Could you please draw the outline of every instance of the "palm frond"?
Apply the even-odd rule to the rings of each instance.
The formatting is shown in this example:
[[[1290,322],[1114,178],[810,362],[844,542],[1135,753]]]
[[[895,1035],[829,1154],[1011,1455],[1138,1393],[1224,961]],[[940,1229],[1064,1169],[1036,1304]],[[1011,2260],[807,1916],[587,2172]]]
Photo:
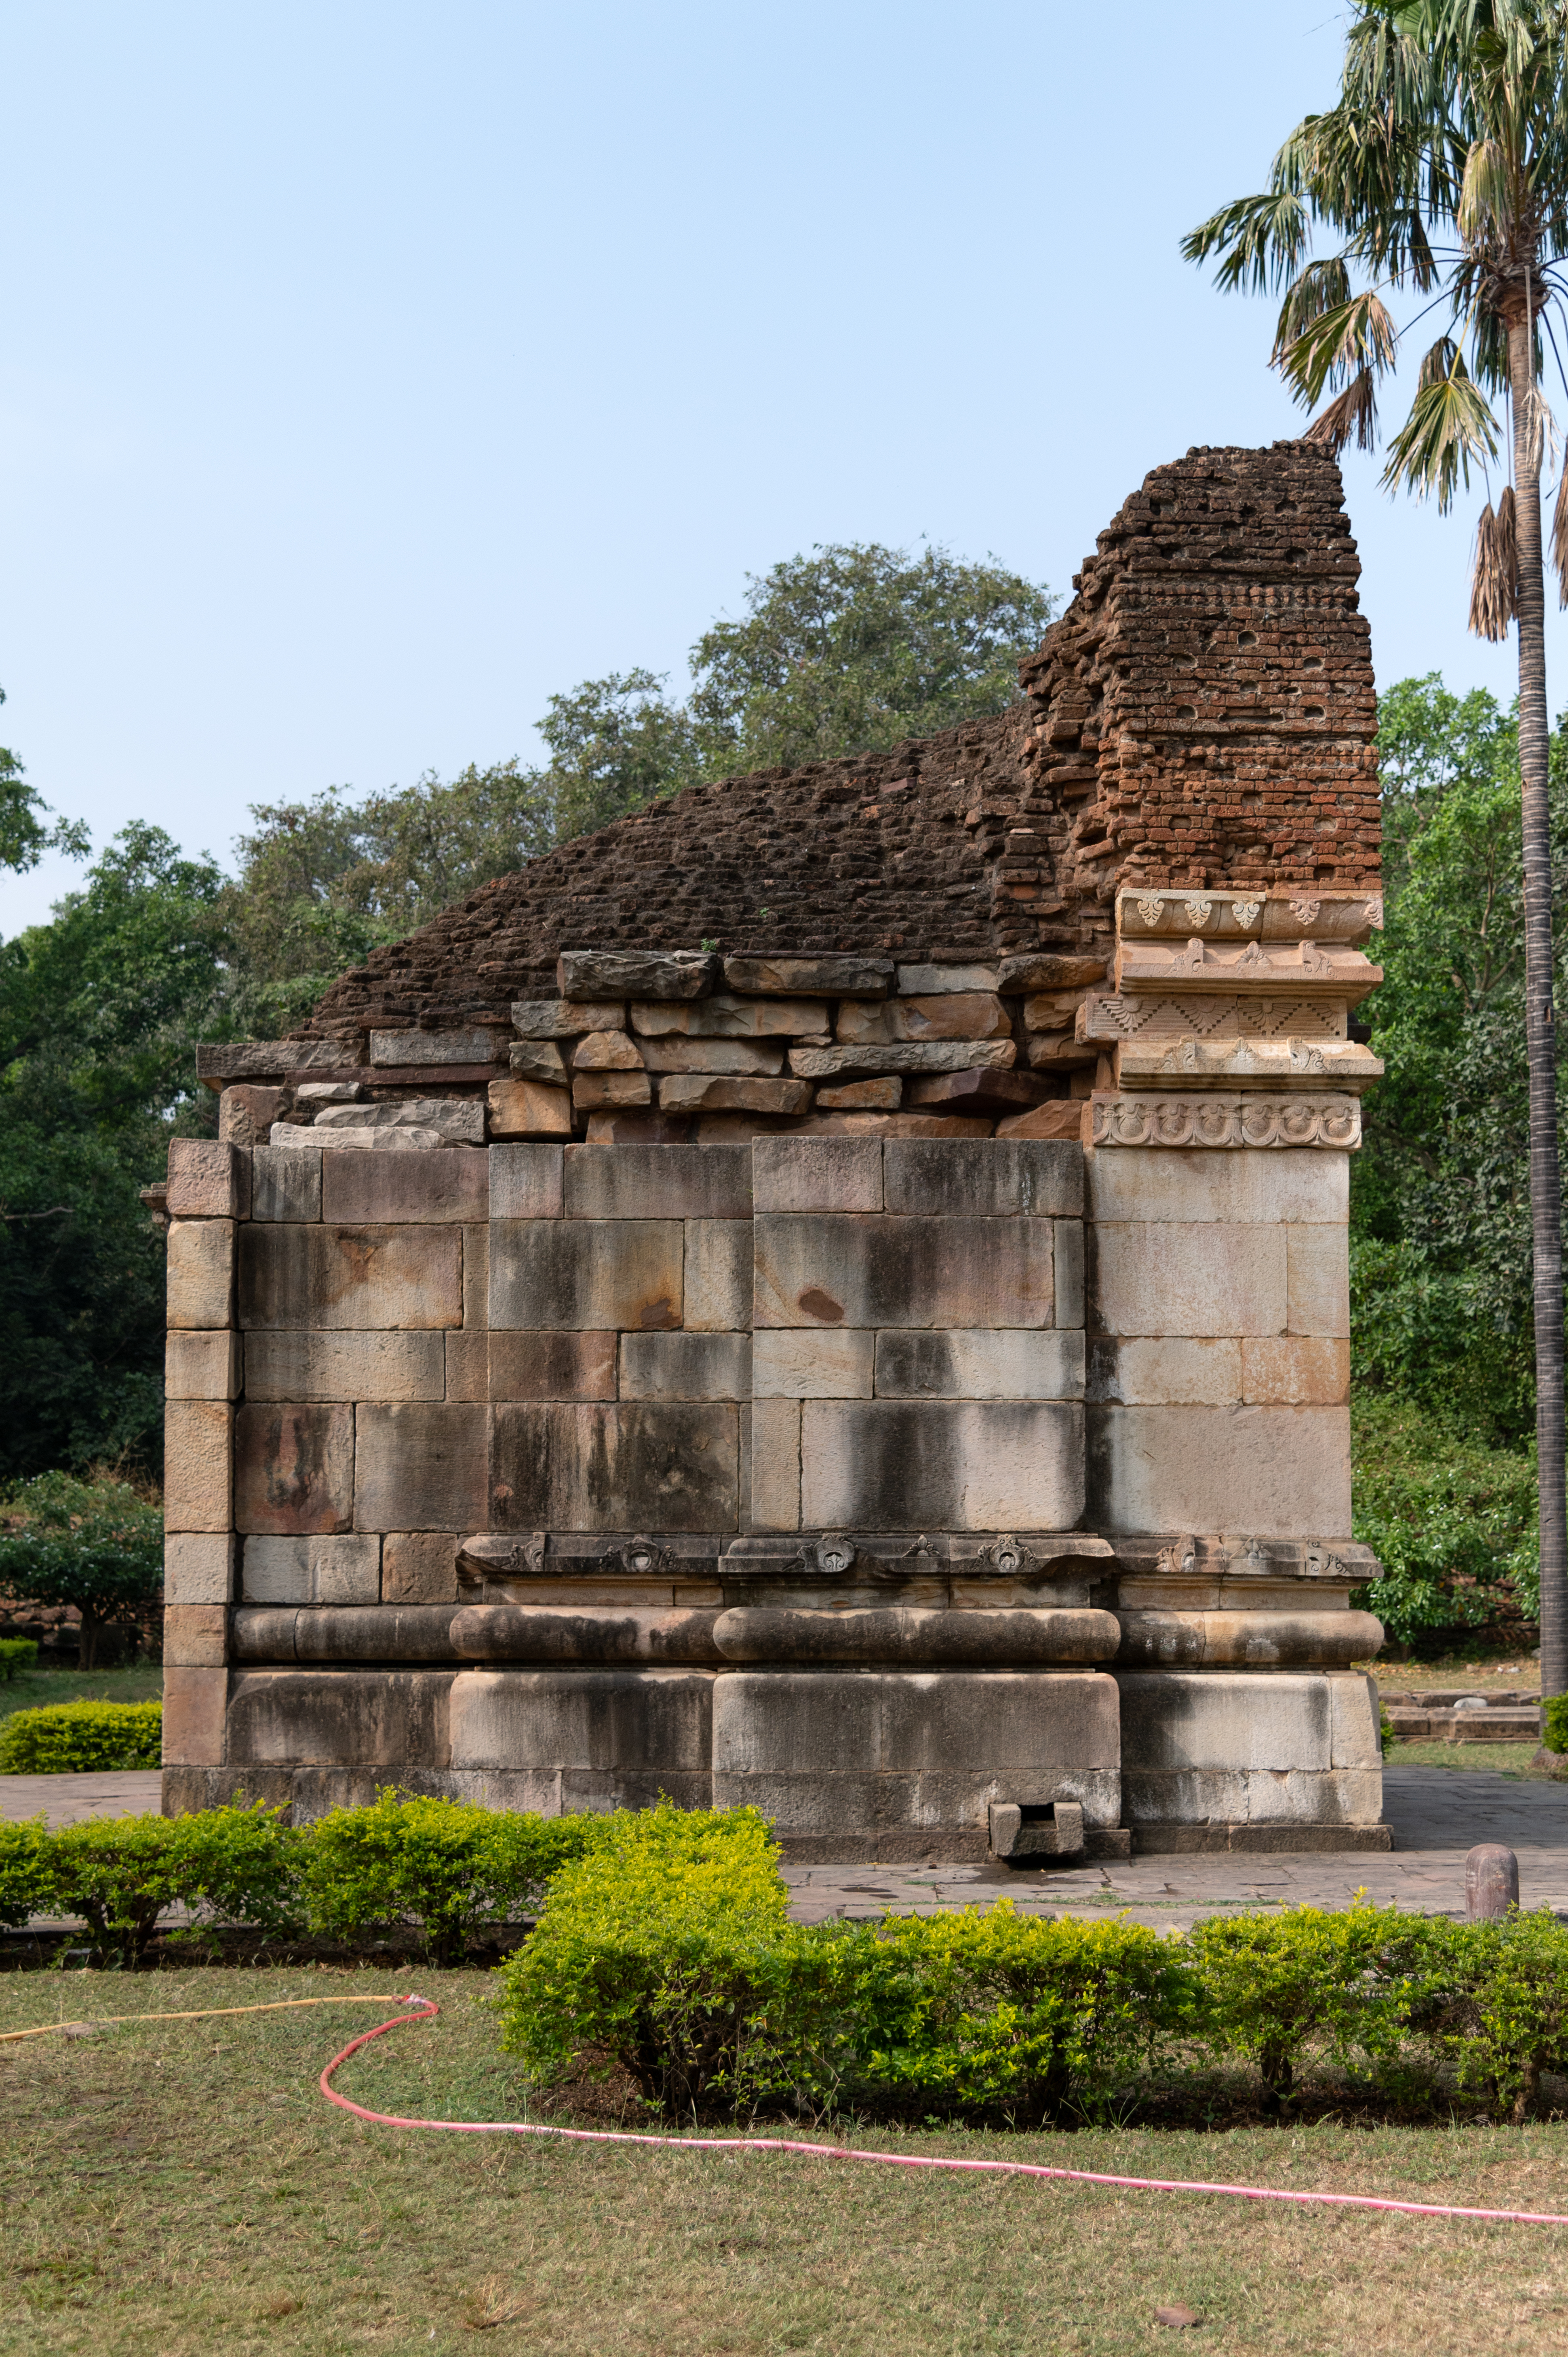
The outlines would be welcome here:
[[[1554,500],[1552,532],[1552,561],[1557,576],[1560,592],[1560,607],[1568,608],[1568,468],[1565,468]]]
[[[1309,263],[1287,291],[1279,316],[1271,365],[1277,365],[1287,350],[1315,323],[1332,310],[1344,307],[1351,296],[1349,273],[1342,257],[1334,257]]]
[[[1358,448],[1369,451],[1376,447],[1377,424],[1375,398],[1375,376],[1370,369],[1362,369],[1352,378],[1348,386],[1310,425],[1304,438],[1337,457],[1354,436]]]
[[[1283,188],[1237,200],[1212,216],[1181,242],[1184,259],[1199,263],[1217,253],[1222,256],[1215,283],[1227,291],[1244,286],[1251,292],[1278,291],[1293,278],[1306,251],[1308,232],[1307,210],[1301,196]]]
[[[1460,479],[1468,489],[1470,463],[1498,457],[1497,423],[1478,385],[1466,370],[1462,356],[1454,350],[1445,374],[1437,373],[1434,346],[1427,360],[1434,364],[1431,378],[1419,386],[1408,418],[1390,447],[1390,455],[1380,480],[1390,491],[1402,485],[1418,496],[1436,495],[1440,514],[1448,511]]]
[[[1514,194],[1507,155],[1497,138],[1481,138],[1471,143],[1466,162],[1455,219],[1461,237],[1473,245],[1498,245],[1509,242],[1514,214]]]
[[[1505,487],[1496,514],[1488,501],[1477,522],[1468,623],[1471,631],[1494,642],[1505,640],[1518,609],[1517,511],[1512,485]]]
[[[1393,364],[1398,331],[1391,317],[1375,291],[1368,290],[1324,311],[1304,327],[1301,332],[1276,358],[1275,364],[1302,404],[1315,406],[1326,387],[1337,389],[1362,369],[1380,374]]]

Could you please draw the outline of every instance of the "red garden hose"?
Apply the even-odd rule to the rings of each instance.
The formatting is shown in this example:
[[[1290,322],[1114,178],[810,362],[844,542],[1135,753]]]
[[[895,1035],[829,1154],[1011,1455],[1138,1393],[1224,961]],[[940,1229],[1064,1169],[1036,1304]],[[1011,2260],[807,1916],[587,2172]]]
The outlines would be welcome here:
[[[404,2128],[484,2135],[505,2134],[572,2141],[663,2147],[686,2151],[775,2152],[920,2169],[996,2174],[1095,2184],[1126,2190],[1196,2193],[1299,2205],[1326,2205],[1431,2217],[1472,2219],[1489,2222],[1568,2225],[1568,2216],[1408,2201],[1383,2197],[1251,2187],[1203,2181],[1151,2179],[1006,2160],[892,2154],[772,2137],[703,2137],[581,2129],[531,2123],[468,2123],[383,2115],[352,2103],[331,2085],[335,2072],[360,2049],[409,2021],[435,2018],[441,2008],[433,2001],[412,1994],[402,2003],[419,2011],[404,2011],[354,2039],[329,2061],[320,2075],[320,2089],[329,2101],[366,2123]]]

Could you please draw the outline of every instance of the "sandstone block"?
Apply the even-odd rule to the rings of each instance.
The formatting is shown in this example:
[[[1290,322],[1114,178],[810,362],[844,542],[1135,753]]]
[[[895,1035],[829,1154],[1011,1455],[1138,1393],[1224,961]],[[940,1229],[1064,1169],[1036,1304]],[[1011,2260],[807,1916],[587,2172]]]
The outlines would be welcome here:
[[[265,1144],[257,1146],[252,1155],[252,1220],[261,1222],[317,1221],[320,1216],[322,1184],[322,1150],[318,1144],[312,1143],[300,1146],[278,1148]]]
[[[943,1108],[953,1114],[1009,1114],[1033,1106],[1046,1096],[1049,1084],[1026,1072],[971,1069],[913,1082],[908,1096],[912,1108]]]
[[[239,1335],[226,1331],[169,1332],[166,1343],[166,1398],[172,1399],[234,1400],[241,1390],[241,1358]]]
[[[1069,1530],[1077,1524],[1084,1504],[1083,1409],[1075,1403],[874,1401],[808,1402],[801,1410],[801,1519],[804,1526],[878,1530]]]
[[[482,1329],[478,1330],[448,1331],[441,1338],[445,1345],[445,1392],[424,1395],[456,1403],[483,1404],[489,1400],[489,1335]]]
[[[229,1674],[224,1667],[177,1667],[166,1670],[163,1682],[162,1758],[166,1769],[172,1766],[222,1767],[225,1756],[225,1717]]]
[[[242,1533],[261,1534],[319,1534],[348,1530],[353,1523],[355,1412],[352,1405],[246,1405],[236,1411],[234,1521]]]
[[[1097,1339],[1090,1347],[1088,1398],[1130,1405],[1231,1405],[1242,1401],[1241,1369],[1244,1344],[1234,1339],[1197,1340],[1171,1338]]]
[[[1286,1148],[1263,1152],[1215,1152],[1151,1148],[1098,1151],[1086,1158],[1090,1215],[1098,1222],[1215,1222],[1226,1223],[1345,1224],[1348,1215],[1348,1155],[1307,1148]]]
[[[323,1162],[322,1216],[326,1222],[442,1224],[462,1221],[483,1222],[489,1215],[489,1156],[481,1152],[450,1151],[435,1155],[425,1152],[349,1157],[328,1152]]]
[[[651,1109],[627,1109],[618,1111],[601,1110],[589,1114],[584,1136],[589,1145],[681,1145],[693,1141],[693,1123],[689,1117],[666,1116]]]
[[[748,1525],[752,1531],[795,1531],[800,1524],[800,1404],[795,1399],[768,1398],[755,1400],[750,1415]]]
[[[532,1039],[562,1039],[603,1030],[625,1028],[625,1003],[553,998],[513,1003],[510,1011],[513,1028],[522,1038]]]
[[[165,1526],[168,1532],[226,1533],[232,1525],[231,1490],[234,1410],[225,1403],[194,1400],[167,1402],[165,1421]]]
[[[1349,1342],[1342,1339],[1251,1338],[1240,1342],[1242,1397],[1251,1404],[1292,1405],[1340,1405],[1348,1401],[1349,1385]]]
[[[841,1006],[835,1028],[835,1039],[847,1045],[934,1039],[959,1040],[990,1040],[1012,1038],[1012,1021],[1000,998],[987,993],[958,993],[920,997],[900,997],[881,1002],[847,1000]]]
[[[766,1213],[843,1212],[878,1212],[884,1208],[882,1138],[851,1136],[828,1139],[789,1137],[755,1142],[751,1149],[753,1196],[756,1211]]]
[[[531,1081],[512,1079],[490,1082],[488,1092],[489,1131],[492,1138],[536,1136],[569,1137],[572,1132],[572,1103],[567,1090],[546,1087]]]
[[[328,1103],[316,1111],[312,1127],[326,1134],[322,1142],[328,1147],[341,1147],[345,1142],[357,1146],[364,1143],[359,1133],[372,1131],[395,1133],[392,1137],[382,1142],[394,1150],[406,1134],[420,1139],[422,1151],[428,1151],[424,1142],[431,1134],[450,1146],[483,1146],[485,1140],[485,1106],[479,1100],[448,1097]]]
[[[317,1670],[247,1670],[233,1673],[228,1719],[228,1760],[231,1765],[321,1767],[341,1772],[358,1768],[431,1770],[446,1767],[449,1755],[447,1698],[456,1673],[441,1670],[349,1670],[335,1667]],[[333,1799],[369,1801],[372,1793],[351,1787]]]
[[[294,1092],[296,1105],[306,1110],[328,1104],[359,1103],[365,1099],[365,1088],[361,1082],[355,1080],[301,1082],[295,1085]]]
[[[612,1071],[581,1073],[573,1081],[572,1098],[573,1107],[579,1112],[648,1106],[652,1101],[652,1087],[645,1071]]]
[[[711,990],[716,961],[701,952],[564,952],[557,962],[557,984],[564,998],[689,1000],[706,996]]]
[[[506,1045],[498,1031],[488,1028],[475,1027],[441,1031],[404,1030],[371,1030],[370,1037],[370,1061],[372,1066],[457,1066],[490,1062]]]
[[[849,1082],[836,1087],[829,1086],[817,1089],[816,1106],[822,1111],[898,1111],[902,1099],[903,1083],[897,1077]]]
[[[627,1334],[620,1339],[619,1393],[623,1399],[714,1400],[736,1401],[749,1398],[751,1391],[751,1339],[748,1332]]]
[[[640,1003],[630,1007],[632,1028],[644,1037],[682,1036],[691,1039],[739,1039],[805,1037],[824,1032],[828,1015],[820,999],[745,999],[716,994],[709,998],[682,1004]]]
[[[1051,1099],[1030,1111],[1010,1115],[998,1122],[995,1134],[998,1138],[1081,1140],[1083,1123],[1083,1101],[1079,1099]]]
[[[209,1088],[220,1090],[231,1081],[277,1080],[288,1072],[337,1068],[357,1060],[352,1051],[331,1040],[297,1040],[202,1043],[196,1049],[198,1076]]]
[[[472,1331],[483,1330],[488,1326],[489,1230],[487,1222],[464,1225],[462,1232],[463,1326]]]
[[[641,1071],[644,1061],[642,1052],[635,1041],[622,1029],[595,1031],[576,1041],[570,1052],[570,1063],[574,1072]]]
[[[1280,1334],[1284,1329],[1286,1299],[1285,1231],[1276,1227],[1174,1222],[1118,1224],[1101,1222],[1096,1228],[1096,1285],[1091,1320],[1105,1333],[1196,1337]]]
[[[787,1115],[807,1112],[813,1095],[810,1084],[799,1079],[733,1078],[693,1073],[664,1075],[658,1083],[660,1110],[684,1114],[704,1111],[733,1111]]]
[[[649,1401],[604,1405],[499,1405],[493,1411],[489,1513],[455,1518],[467,1528],[572,1530],[733,1531],[737,1525],[737,1410],[733,1405]]]
[[[512,1079],[564,1088],[568,1085],[567,1071],[559,1049],[553,1040],[521,1040],[513,1042],[509,1052],[509,1068]]]
[[[1032,1033],[1070,1032],[1074,1029],[1078,1007],[1081,1001],[1081,993],[1070,991],[1035,994],[1026,999],[1024,1011],[1026,1028]]]
[[[237,1542],[232,1533],[214,1534],[170,1534],[165,1541],[164,1599],[166,1605],[227,1605],[233,1598]]]
[[[1287,1329],[1292,1335],[1336,1340],[1348,1337],[1349,1322],[1348,1244],[1346,1232],[1335,1226],[1290,1226],[1283,1231],[1286,1246]]]
[[[777,1077],[782,1070],[783,1049],[779,1042],[676,1037],[649,1039],[643,1046],[643,1061],[651,1072],[759,1077]]]
[[[469,1403],[435,1405],[364,1405],[358,1410],[355,1446],[354,1524],[360,1531],[406,1530],[419,1527],[470,1531],[485,1528],[489,1409]]]
[[[855,1136],[945,1138],[990,1136],[993,1125],[990,1117],[946,1114],[939,1112],[881,1113],[869,1110],[810,1114],[789,1124],[788,1134],[796,1136]]]
[[[790,1048],[789,1058],[791,1071],[805,1080],[835,1080],[885,1074],[921,1074],[952,1072],[972,1068],[1010,1069],[1016,1059],[1016,1044],[1010,1039],[992,1041],[935,1040],[899,1043]]]
[[[892,961],[847,955],[828,955],[811,957],[725,957],[723,976],[731,992],[782,996],[793,994],[844,998],[880,998],[887,996],[894,972]]]
[[[739,1331],[750,1326],[752,1297],[752,1224],[749,1218],[692,1218],[685,1222],[684,1324],[688,1331]],[[730,1148],[706,1148],[706,1153],[728,1153]]]
[[[642,1775],[655,1781],[660,1772],[706,1777],[711,1753],[713,1671],[652,1665],[638,1669],[467,1670],[454,1681],[450,1708],[453,1764],[468,1769],[542,1771],[557,1780],[570,1774]]]
[[[329,1145],[334,1152],[360,1154],[372,1150],[378,1154],[438,1151],[449,1141],[435,1127],[370,1125],[335,1129],[322,1134],[287,1124],[274,1124],[271,1135],[272,1146],[302,1151]]]
[[[347,1534],[336,1535],[249,1536],[243,1544],[242,1591],[246,1604],[344,1606],[374,1604],[380,1600],[381,1541],[376,1534]]]
[[[1344,1408],[1101,1405],[1089,1410],[1090,1526],[1109,1532],[1243,1532],[1259,1537],[1344,1536],[1351,1526],[1348,1414]]]
[[[1123,1767],[1130,1771],[1166,1771],[1193,1769],[1259,1774],[1375,1768],[1381,1755],[1376,1738],[1377,1717],[1366,1677],[1350,1672],[1313,1674],[1211,1672],[1203,1674],[1117,1672],[1121,1690]]]
[[[1118,1705],[1114,1680],[1091,1670],[990,1672],[872,1671],[850,1677],[822,1671],[736,1671],[721,1677],[714,1689],[714,1756],[716,1792],[726,1805],[749,1797],[751,1781],[811,1779],[819,1787],[817,1805],[836,1819],[841,1802],[850,1803],[843,1821],[875,1829],[884,1811],[862,1780],[881,1777],[979,1780],[970,1803],[983,1824],[987,1784],[993,1798],[999,1778],[1025,1802],[1076,1797],[1092,1824],[1118,1822]],[[913,1813],[916,1789],[882,1795],[901,1820]],[[782,1794],[788,1814],[781,1831],[805,1830],[811,1822]],[[854,1781],[852,1792],[835,1795],[833,1786]]]
[[[535,1220],[561,1217],[564,1204],[564,1147],[553,1143],[492,1146],[489,1155],[489,1215],[496,1220]]]
[[[890,1212],[966,1218],[1018,1215],[1078,1219],[1083,1209],[1082,1156],[1071,1144],[991,1141],[928,1143],[909,1140],[889,1143],[885,1149],[886,1207]]]
[[[967,1329],[942,1331],[884,1330],[875,1337],[875,1390],[877,1396],[896,1398],[1078,1400],[1085,1394],[1084,1338],[1078,1332]],[[823,1342],[846,1339],[836,1335],[768,1335],[769,1344],[779,1340]]]
[[[681,1219],[732,1221],[748,1219],[752,1201],[751,1155],[746,1146],[575,1146],[566,1151],[564,1207],[568,1218],[582,1220]]]
[[[1085,1229],[1082,1221],[1061,1220],[1055,1222],[1054,1243],[1055,1267],[1055,1324],[1063,1329],[1083,1329],[1086,1319],[1085,1269]]]
[[[435,1331],[347,1331],[295,1329],[249,1334],[245,1342],[245,1392],[254,1401],[344,1401],[439,1400],[445,1396],[444,1336]]]
[[[937,994],[995,993],[999,983],[999,968],[995,965],[977,963],[945,965],[931,963],[899,964],[897,971],[897,985],[899,995],[917,997]]]
[[[381,1598],[386,1603],[436,1604],[456,1601],[458,1590],[455,1559],[462,1538],[457,1533],[421,1532],[388,1534],[382,1541]]]
[[[875,1348],[878,1338],[867,1331],[773,1329],[756,1334],[752,1358],[752,1390],[754,1398],[869,1398],[872,1394]]]
[[[1053,1322],[1053,1224],[1044,1220],[879,1217],[860,1215],[759,1215],[756,1221],[754,1318],[756,1327],[795,1326],[992,1328],[1050,1326]]]
[[[1047,953],[1027,953],[1002,959],[998,985],[1003,993],[1019,995],[1039,991],[1084,987],[1102,979],[1107,970],[1104,960]]]
[[[271,1125],[283,1112],[285,1092],[281,1087],[240,1083],[224,1089],[219,1103],[219,1139],[243,1150],[267,1145]]]
[[[247,1155],[223,1139],[175,1139],[168,1149],[166,1209],[171,1219],[246,1219],[250,1212],[250,1162]]]
[[[678,1328],[682,1324],[683,1229],[679,1220],[495,1221],[491,1232],[490,1325],[492,1329],[659,1330]]]
[[[230,1220],[171,1220],[166,1243],[166,1324],[173,1329],[226,1329],[232,1323],[235,1256],[235,1223]]]
[[[429,1329],[460,1325],[462,1318],[462,1234],[458,1228],[442,1224],[355,1227],[249,1224],[240,1231],[239,1321],[245,1329]]]

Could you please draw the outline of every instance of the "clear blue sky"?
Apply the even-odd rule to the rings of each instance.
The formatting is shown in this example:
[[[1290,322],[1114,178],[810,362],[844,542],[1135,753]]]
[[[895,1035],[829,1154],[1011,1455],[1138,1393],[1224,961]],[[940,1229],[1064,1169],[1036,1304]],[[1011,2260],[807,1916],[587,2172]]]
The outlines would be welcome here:
[[[788,10],[726,5],[277,0],[266,9],[30,0],[7,17],[3,614],[0,731],[50,802],[105,837],[138,815],[227,861],[249,804],[342,784],[362,791],[539,749],[532,727],[552,691],[640,662],[682,678],[690,643],[772,561],[828,539],[940,540],[965,556],[991,553],[1059,589],[1144,470],[1197,443],[1263,443],[1300,425],[1266,368],[1272,307],[1219,295],[1177,256],[1178,236],[1221,200],[1259,185],[1280,136],[1333,90],[1343,19],[1332,0],[1136,0],[1121,11],[1002,0],[965,10],[924,0],[799,0]],[[1469,522],[1386,500],[1371,460],[1346,461],[1380,682],[1430,667],[1508,695],[1512,655],[1464,633]],[[78,871],[60,862],[0,886],[0,932],[38,919]],[[1552,609],[1553,702],[1568,702],[1568,623]]]

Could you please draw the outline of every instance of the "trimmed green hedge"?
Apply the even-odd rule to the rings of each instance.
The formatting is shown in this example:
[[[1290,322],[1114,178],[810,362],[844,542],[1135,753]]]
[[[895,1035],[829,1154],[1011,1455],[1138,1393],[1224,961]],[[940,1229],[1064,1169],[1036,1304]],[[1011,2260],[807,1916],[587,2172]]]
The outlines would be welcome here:
[[[44,1774],[151,1769],[160,1766],[162,1706],[156,1700],[133,1704],[77,1702],[14,1712],[0,1726],[0,1774]]]

